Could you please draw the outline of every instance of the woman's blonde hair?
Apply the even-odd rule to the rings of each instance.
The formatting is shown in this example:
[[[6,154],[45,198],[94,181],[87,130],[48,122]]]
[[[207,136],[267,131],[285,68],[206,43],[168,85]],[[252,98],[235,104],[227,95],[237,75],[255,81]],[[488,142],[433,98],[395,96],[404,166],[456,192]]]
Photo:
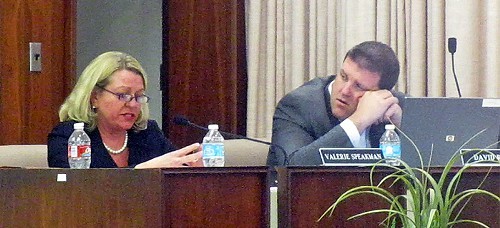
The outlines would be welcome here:
[[[139,62],[133,57],[125,53],[114,51],[101,54],[97,57],[85,68],[72,91],[60,108],[59,113],[60,122],[73,120],[74,121],[87,123],[89,130],[94,130],[97,125],[96,114],[91,104],[91,98],[93,93],[100,90],[98,87],[104,88],[110,81],[110,76],[115,72],[121,70],[128,70],[142,76],[145,90],[147,87],[147,75]],[[132,128],[137,131],[146,129],[149,116],[149,111],[148,104],[146,103],[141,105],[141,110],[139,116]]]

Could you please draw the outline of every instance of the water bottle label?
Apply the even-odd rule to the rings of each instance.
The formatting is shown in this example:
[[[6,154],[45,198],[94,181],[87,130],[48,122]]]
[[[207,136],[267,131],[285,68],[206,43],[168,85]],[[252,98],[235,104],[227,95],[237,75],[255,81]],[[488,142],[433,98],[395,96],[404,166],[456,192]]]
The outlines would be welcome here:
[[[86,157],[90,157],[91,153],[91,147],[87,145],[81,145],[79,146],[68,146],[68,157],[75,158]]]
[[[79,154],[81,150],[81,156],[84,157],[90,157],[91,155],[91,147],[89,146],[79,146]]]
[[[205,143],[207,144],[203,144],[203,157],[224,156],[224,145],[222,144],[217,144]]]
[[[400,145],[381,145],[380,147],[383,153],[384,158],[401,158],[401,149]]]
[[[68,146],[68,157],[73,158],[77,158],[78,156],[77,150],[77,146]]]

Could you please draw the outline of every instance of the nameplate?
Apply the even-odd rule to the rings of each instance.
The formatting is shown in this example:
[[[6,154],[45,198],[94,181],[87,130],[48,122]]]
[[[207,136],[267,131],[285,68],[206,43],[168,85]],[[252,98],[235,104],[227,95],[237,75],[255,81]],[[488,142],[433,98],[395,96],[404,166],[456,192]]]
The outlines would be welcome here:
[[[500,149],[481,149],[483,150],[475,149],[462,149],[461,152],[461,157],[462,163],[463,165],[467,164],[471,164],[473,166],[500,166]]]
[[[378,148],[320,148],[319,151],[322,161],[323,166],[365,166],[372,165],[378,162],[383,159],[382,151]]]

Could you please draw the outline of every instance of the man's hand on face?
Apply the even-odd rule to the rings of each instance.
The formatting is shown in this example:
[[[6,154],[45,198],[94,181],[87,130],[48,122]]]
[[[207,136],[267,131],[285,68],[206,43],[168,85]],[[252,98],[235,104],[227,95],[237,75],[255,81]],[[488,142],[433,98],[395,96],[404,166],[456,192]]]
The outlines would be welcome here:
[[[391,121],[398,126],[400,125],[402,111],[398,104],[398,99],[392,95],[391,91],[385,90],[379,90],[375,91],[369,91],[365,92],[363,96],[359,100],[356,111],[348,118],[357,126],[359,132],[363,132],[366,128],[373,124],[375,124],[390,120]]]
[[[402,114],[402,110],[399,104],[395,103],[390,106],[386,112],[385,112],[383,121],[381,121],[378,123],[385,122],[390,122],[397,126],[398,128],[401,126]]]

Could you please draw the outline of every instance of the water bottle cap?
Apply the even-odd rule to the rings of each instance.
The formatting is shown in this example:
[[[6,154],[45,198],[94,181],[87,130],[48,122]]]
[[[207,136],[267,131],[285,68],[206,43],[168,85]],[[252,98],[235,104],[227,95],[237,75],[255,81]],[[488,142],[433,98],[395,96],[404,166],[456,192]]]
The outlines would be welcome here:
[[[75,123],[74,125],[74,129],[83,129],[84,127],[84,123]]]
[[[218,130],[218,125],[216,124],[210,124],[208,127],[209,130]]]
[[[394,130],[395,129],[395,125],[391,124],[386,124],[385,127],[386,130]]]

